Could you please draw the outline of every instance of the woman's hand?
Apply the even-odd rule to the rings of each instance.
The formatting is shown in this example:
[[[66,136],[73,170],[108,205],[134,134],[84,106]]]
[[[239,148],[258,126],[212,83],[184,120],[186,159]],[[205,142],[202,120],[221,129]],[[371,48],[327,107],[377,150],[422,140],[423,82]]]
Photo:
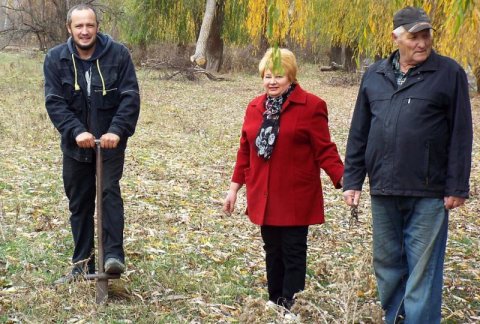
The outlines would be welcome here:
[[[225,199],[223,206],[223,210],[225,214],[231,215],[235,208],[235,205],[237,197],[237,193],[230,190],[229,190]]]
[[[237,183],[232,182],[231,184],[223,205],[223,212],[224,212],[229,215],[234,211],[237,197],[237,193],[239,189],[240,189],[242,185]]]

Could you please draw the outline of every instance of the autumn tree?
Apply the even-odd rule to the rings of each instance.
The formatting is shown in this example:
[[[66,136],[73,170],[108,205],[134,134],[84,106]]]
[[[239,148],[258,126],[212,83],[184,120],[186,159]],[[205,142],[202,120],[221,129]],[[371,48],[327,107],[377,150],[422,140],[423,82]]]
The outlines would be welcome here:
[[[0,34],[12,40],[23,40],[33,35],[36,40],[40,50],[45,50],[54,45],[65,41],[68,35],[65,25],[66,17],[68,11],[71,6],[84,1],[76,0],[63,1],[47,0],[22,0],[12,1],[2,0],[0,8],[3,15],[4,28],[0,28]],[[94,1],[86,1],[91,4]]]
[[[123,1],[119,7],[117,0],[104,0],[111,5],[117,4],[121,16],[112,17],[108,15],[106,17],[110,26],[115,25],[118,29],[123,40],[133,45],[138,45],[142,51],[141,59],[145,59],[147,47],[151,44],[162,42],[177,44],[180,48],[194,41],[199,33],[205,6],[205,0],[129,0]]]
[[[210,26],[216,27],[216,39],[227,43],[241,45],[252,44],[262,51],[276,43],[280,46],[304,48],[308,45],[314,48],[331,46],[333,55],[337,51],[337,56],[331,59],[342,64],[348,69],[352,69],[361,62],[362,58],[374,58],[385,57],[395,49],[391,38],[393,14],[399,9],[408,5],[423,7],[431,17],[435,28],[434,47],[442,54],[451,56],[474,71],[479,82],[479,23],[479,0],[224,0],[215,2],[218,21],[212,22]],[[126,18],[121,20],[123,34],[127,41],[137,44],[147,44],[158,41],[175,42],[182,44],[197,42],[206,7],[206,0],[125,0],[122,5]],[[342,62],[338,56],[342,48],[347,57]],[[218,61],[222,46],[218,46],[216,58],[210,62]]]
[[[245,21],[246,29],[253,43],[258,46],[263,47],[274,44],[281,46],[287,46],[291,43],[295,43],[301,45],[305,45],[307,40],[307,34],[305,29],[307,21],[313,14],[309,9],[307,0],[242,0],[247,4],[248,10],[248,14]]]
[[[427,8],[434,12],[435,18],[434,23],[439,37],[436,37],[436,47],[440,53],[451,56],[463,64],[471,69],[476,79],[477,91],[480,94],[480,10],[480,0],[440,0],[435,3],[431,3],[431,6]],[[437,22],[442,20],[442,24]]]
[[[197,40],[195,53],[190,58],[190,60],[200,66],[205,66],[207,70],[217,72],[219,71],[222,63],[223,55],[223,48],[224,46],[222,36],[222,29],[224,17],[224,12],[225,0],[207,0],[206,2],[205,11],[200,31]]]

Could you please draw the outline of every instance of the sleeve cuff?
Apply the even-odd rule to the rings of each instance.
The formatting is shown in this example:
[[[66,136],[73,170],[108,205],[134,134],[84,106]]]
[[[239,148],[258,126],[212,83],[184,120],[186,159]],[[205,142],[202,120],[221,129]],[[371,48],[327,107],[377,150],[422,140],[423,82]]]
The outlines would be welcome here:
[[[124,137],[121,135],[123,135],[121,129],[117,127],[113,126],[112,126],[108,129],[108,133],[112,133],[120,137],[120,138]]]

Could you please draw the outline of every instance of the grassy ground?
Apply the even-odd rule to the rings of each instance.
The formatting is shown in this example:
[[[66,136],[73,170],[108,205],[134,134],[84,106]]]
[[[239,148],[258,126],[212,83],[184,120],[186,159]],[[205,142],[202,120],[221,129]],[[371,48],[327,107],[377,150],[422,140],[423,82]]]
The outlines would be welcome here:
[[[235,214],[230,217],[223,216],[220,209],[233,167],[244,110],[248,101],[262,91],[259,77],[233,74],[224,82],[172,80],[163,82],[156,71],[142,70],[138,71],[142,94],[142,110],[136,134],[130,141],[122,186],[126,209],[125,247],[127,256],[127,273],[119,280],[111,281],[108,305],[95,305],[95,283],[86,282],[56,287],[51,284],[58,277],[69,272],[72,247],[67,205],[61,179],[61,157],[58,134],[49,121],[43,104],[42,55],[33,53],[0,53],[0,208],[0,323],[66,322],[71,323],[225,323],[230,322],[253,323],[281,322],[281,316],[273,311],[265,311],[266,285],[262,247],[258,229],[243,214],[245,203],[243,191]],[[305,323],[381,323],[381,311],[376,300],[376,287],[371,265],[371,232],[368,196],[364,194],[359,225],[349,227],[349,212],[342,202],[341,194],[324,178],[327,223],[310,229],[307,286],[294,309]],[[472,197],[466,206],[452,212],[446,264],[443,315],[445,323],[472,323],[480,321],[480,261],[479,144],[477,139],[474,146],[472,181]],[[328,103],[332,136],[343,155],[351,114],[358,86],[341,86],[346,76],[328,72],[320,73],[316,67],[310,66],[300,70],[300,82],[304,88],[324,98]],[[473,99],[476,139],[480,132],[480,99]]]

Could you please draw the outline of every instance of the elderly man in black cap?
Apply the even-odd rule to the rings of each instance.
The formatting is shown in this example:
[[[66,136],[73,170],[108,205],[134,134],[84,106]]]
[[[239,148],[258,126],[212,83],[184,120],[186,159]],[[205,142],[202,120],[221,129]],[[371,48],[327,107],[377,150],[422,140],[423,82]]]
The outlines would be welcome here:
[[[369,177],[373,225],[373,262],[382,306],[385,311],[385,323],[440,323],[444,260],[447,237],[449,210],[463,205],[469,194],[469,182],[472,146],[472,121],[467,79],[464,71],[454,60],[438,54],[432,50],[433,29],[429,18],[422,8],[407,7],[394,14],[392,38],[398,48],[389,58],[375,63],[364,75],[360,87],[349,134],[345,160],[344,189],[344,201],[351,206],[358,205],[365,176]]]

